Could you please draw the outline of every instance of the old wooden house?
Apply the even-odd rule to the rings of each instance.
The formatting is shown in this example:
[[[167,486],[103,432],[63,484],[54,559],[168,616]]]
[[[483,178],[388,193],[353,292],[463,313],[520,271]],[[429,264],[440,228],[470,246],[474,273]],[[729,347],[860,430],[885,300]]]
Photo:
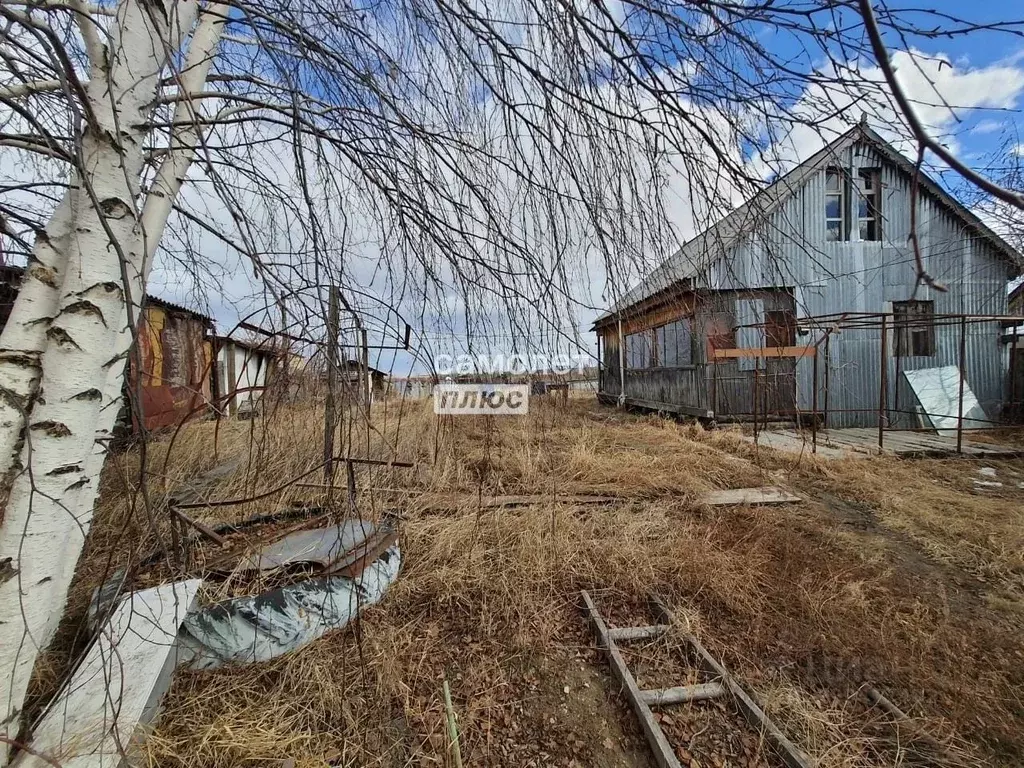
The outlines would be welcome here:
[[[999,419],[1008,391],[1008,353],[997,318],[1007,314],[1007,282],[1021,271],[1021,255],[923,172],[915,182],[915,166],[863,123],[831,143],[678,250],[595,323],[602,366],[598,394],[603,400],[723,421],[810,416],[831,426],[915,425],[906,371],[962,366],[967,382],[989,418]],[[946,290],[919,284],[911,233],[916,232],[925,271]]]

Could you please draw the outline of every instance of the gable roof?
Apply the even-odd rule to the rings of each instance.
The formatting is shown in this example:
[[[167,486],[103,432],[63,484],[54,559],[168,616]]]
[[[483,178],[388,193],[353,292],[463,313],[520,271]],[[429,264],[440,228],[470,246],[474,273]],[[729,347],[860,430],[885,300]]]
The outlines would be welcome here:
[[[890,162],[904,172],[912,175],[918,170],[914,164],[872,129],[862,122],[837,138],[686,243],[595,320],[594,327],[603,324],[623,310],[650,299],[686,280],[692,280],[700,275],[733,245],[793,196],[808,178],[825,168],[841,151],[860,141],[870,144]],[[921,170],[918,183],[986,240],[1015,268],[1022,269],[1021,255],[973,213]]]

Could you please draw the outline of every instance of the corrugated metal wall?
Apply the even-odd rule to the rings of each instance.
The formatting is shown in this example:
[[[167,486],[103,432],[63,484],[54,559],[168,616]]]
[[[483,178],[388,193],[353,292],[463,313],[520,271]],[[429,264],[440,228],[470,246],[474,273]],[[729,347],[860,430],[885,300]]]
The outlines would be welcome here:
[[[921,189],[917,202],[917,229],[927,272],[950,288],[944,292],[917,285],[913,250],[909,244],[911,180],[864,143],[842,151],[835,161],[856,178],[860,168],[881,168],[882,241],[875,242],[825,242],[825,170],[811,176],[758,233],[748,236],[734,248],[732,257],[718,261],[706,276],[706,286],[713,289],[737,289],[754,285],[793,286],[799,318],[842,312],[892,312],[892,302],[914,298],[933,301],[935,314],[1006,314],[1008,267],[989,243],[970,231],[959,217]],[[843,330],[829,341],[829,383],[830,426],[866,426],[876,424],[881,366],[880,329]],[[1006,351],[1000,343],[998,323],[968,324],[965,362],[968,383],[991,418],[997,418],[1005,401]],[[898,360],[893,354],[892,330],[888,342],[888,404],[907,407],[911,393],[900,390],[899,370],[958,364],[960,330],[956,327],[936,327],[936,355]],[[813,361],[806,357],[798,362],[798,408],[811,410]],[[824,402],[825,360],[819,357],[819,408]],[[799,344],[815,343],[815,335],[798,337]]]

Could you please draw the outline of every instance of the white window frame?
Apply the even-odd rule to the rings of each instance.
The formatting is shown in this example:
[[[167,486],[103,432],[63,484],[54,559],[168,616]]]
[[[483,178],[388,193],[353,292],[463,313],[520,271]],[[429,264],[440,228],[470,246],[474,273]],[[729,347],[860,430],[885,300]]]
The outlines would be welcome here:
[[[881,240],[881,216],[880,173],[877,168],[864,168],[859,170],[855,183],[857,198],[857,207],[854,218],[857,224],[857,239],[866,242],[876,242]],[[874,222],[874,237],[868,238],[861,237],[861,225],[865,222]],[[864,217],[860,216],[860,199],[865,200],[872,215]],[[864,183],[869,180],[873,183],[871,189],[866,188]]]
[[[833,166],[826,169],[825,190],[825,234],[827,242],[842,242],[849,240],[849,230],[847,226],[847,203],[845,174],[841,168]],[[829,204],[832,198],[838,198],[839,206],[839,217],[828,216]],[[830,222],[839,222],[839,232],[837,238],[830,238]],[[834,177],[838,179],[838,190],[830,190],[829,182]]]

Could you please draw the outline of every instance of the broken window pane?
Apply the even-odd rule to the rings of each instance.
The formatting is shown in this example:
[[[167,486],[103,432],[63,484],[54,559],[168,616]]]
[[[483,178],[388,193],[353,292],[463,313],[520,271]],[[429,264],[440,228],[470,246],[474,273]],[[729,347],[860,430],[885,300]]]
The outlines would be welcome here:
[[[934,310],[932,301],[905,301],[893,303],[895,327],[895,356],[900,357],[926,357],[935,355],[935,334],[933,318]]]

